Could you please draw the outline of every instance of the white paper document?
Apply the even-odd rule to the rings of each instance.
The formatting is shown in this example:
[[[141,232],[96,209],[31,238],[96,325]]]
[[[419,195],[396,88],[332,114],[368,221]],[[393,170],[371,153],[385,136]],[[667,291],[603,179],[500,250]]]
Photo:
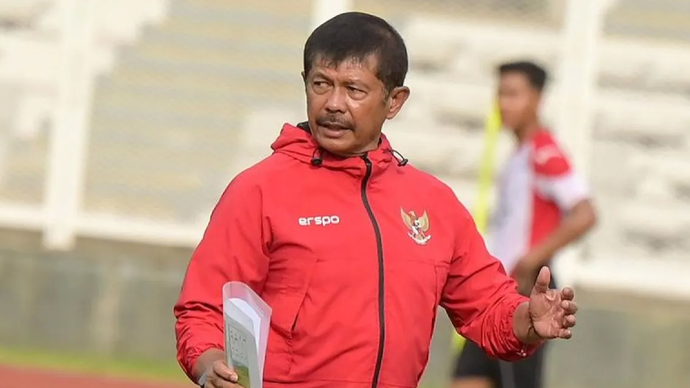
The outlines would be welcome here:
[[[264,366],[268,336],[270,328],[271,308],[249,287],[245,284],[240,282],[228,282],[223,287],[223,305],[225,328],[225,344],[228,364],[233,368],[238,375],[239,379],[238,384],[246,388],[262,388]]]

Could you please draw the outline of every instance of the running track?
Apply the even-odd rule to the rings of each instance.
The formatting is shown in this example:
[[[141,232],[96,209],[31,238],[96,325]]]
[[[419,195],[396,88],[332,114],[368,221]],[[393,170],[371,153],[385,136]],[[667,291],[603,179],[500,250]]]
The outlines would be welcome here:
[[[113,378],[108,378],[89,375],[82,375],[66,373],[54,371],[39,371],[22,368],[4,366],[0,365],[0,388],[17,388],[36,387],[65,388],[177,388],[190,388],[195,386],[191,384],[142,382]]]

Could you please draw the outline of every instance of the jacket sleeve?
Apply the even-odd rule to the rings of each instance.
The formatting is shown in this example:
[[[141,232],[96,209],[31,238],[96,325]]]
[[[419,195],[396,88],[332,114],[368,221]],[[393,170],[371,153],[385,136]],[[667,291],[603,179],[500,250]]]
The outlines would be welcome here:
[[[448,277],[441,295],[441,306],[445,308],[455,328],[460,334],[476,343],[490,356],[509,361],[518,360],[532,354],[538,345],[529,346],[521,343],[515,335],[513,329],[513,317],[517,306],[529,299],[518,294],[516,282],[507,275],[500,261],[490,255],[480,234],[470,214],[461,204],[457,203],[456,219],[461,226],[457,228],[455,240],[455,253],[451,263]]]
[[[268,271],[267,243],[270,232],[262,214],[262,202],[261,191],[257,184],[240,175],[229,184],[212,213],[210,221],[202,239],[192,256],[184,279],[179,299],[174,307],[174,313],[176,320],[177,357],[182,369],[194,381],[193,371],[195,363],[201,354],[211,348],[224,349],[224,343],[222,309],[222,286],[229,281],[242,281],[260,294]]]

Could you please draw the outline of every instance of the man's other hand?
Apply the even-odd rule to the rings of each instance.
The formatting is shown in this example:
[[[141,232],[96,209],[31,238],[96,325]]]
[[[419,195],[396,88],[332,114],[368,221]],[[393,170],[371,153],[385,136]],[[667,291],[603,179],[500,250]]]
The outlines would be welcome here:
[[[577,306],[574,300],[574,291],[570,288],[565,288],[561,290],[549,289],[549,285],[551,278],[550,270],[546,267],[542,267],[530,295],[529,308],[529,313],[534,333],[541,339],[553,339],[557,338],[568,339],[572,336],[571,328],[576,324],[575,314],[577,311]]]
[[[200,385],[201,376],[204,375],[202,388],[222,388],[241,387],[238,383],[238,376],[231,367],[227,366],[225,351],[218,349],[210,349],[202,353],[196,363],[195,370],[197,381]]]
[[[203,388],[222,388],[241,387],[237,383],[239,378],[232,368],[228,366],[224,360],[216,360],[205,371],[206,380]]]

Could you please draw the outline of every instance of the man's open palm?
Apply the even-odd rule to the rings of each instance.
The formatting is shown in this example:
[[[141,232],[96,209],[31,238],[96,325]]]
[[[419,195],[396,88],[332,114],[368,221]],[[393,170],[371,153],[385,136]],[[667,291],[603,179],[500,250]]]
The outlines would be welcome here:
[[[575,326],[576,322],[575,314],[577,310],[577,304],[573,301],[574,295],[574,291],[570,288],[565,288],[561,290],[549,289],[549,285],[551,277],[550,271],[547,267],[543,267],[540,271],[535,284],[530,295],[529,308],[534,330],[542,339],[552,339],[559,338],[568,339],[572,336],[571,327]]]

